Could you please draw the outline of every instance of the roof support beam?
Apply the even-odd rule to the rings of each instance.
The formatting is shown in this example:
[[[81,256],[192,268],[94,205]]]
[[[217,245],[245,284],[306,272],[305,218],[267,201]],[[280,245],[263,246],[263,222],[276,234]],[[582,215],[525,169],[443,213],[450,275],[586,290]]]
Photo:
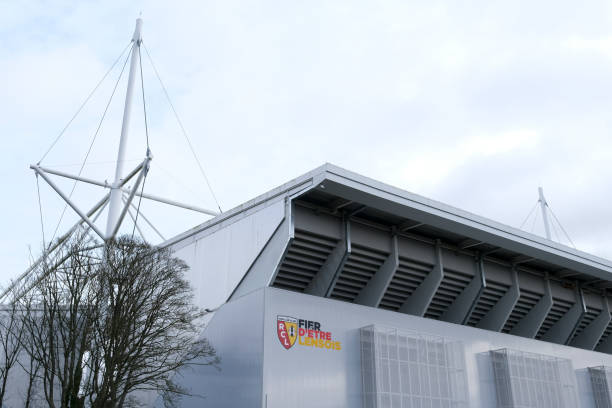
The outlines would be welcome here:
[[[368,282],[356,298],[354,302],[358,304],[374,307],[378,307],[399,265],[398,239],[396,234],[393,234],[391,238],[391,252],[383,264],[372,278]]]
[[[606,336],[608,337],[604,340],[603,340],[601,344],[595,346],[595,351],[607,353],[612,354],[612,336]],[[609,307],[608,305],[608,301],[607,296],[604,295],[605,301],[604,305]],[[609,313],[609,308],[608,311]]]
[[[545,288],[545,293],[531,310],[511,329],[510,334],[530,338],[535,338],[536,335],[553,305],[552,293],[549,280],[546,277],[544,282]]]
[[[305,293],[317,296],[329,296],[351,251],[350,224],[348,217],[343,217],[342,238],[337,244],[321,268],[303,292]]]
[[[528,256],[522,255],[518,255],[512,259],[512,264],[514,265],[518,265],[520,264],[529,262],[534,260],[534,258]]]
[[[511,272],[512,276],[512,285],[497,303],[487,313],[478,323],[475,327],[499,332],[504,326],[520,296],[520,291],[518,279],[518,274],[515,267],[513,267]]]
[[[424,223],[418,222],[407,222],[399,226],[399,228],[398,228],[400,232],[405,232],[419,227],[423,225],[424,225]]]
[[[461,324],[466,321],[472,308],[472,306],[477,300],[482,290],[486,285],[483,270],[479,265],[480,261],[478,260],[475,264],[475,272],[474,276],[468,285],[464,289],[455,299],[445,312],[441,315],[440,320],[457,324]]]
[[[471,248],[472,247],[477,246],[483,243],[482,241],[476,240],[469,238],[468,238],[458,244],[458,248],[462,250],[465,249]]]
[[[477,273],[474,279],[477,277],[480,279],[480,285],[476,294],[473,298],[466,313],[465,314],[461,323],[462,325],[466,325],[474,310],[480,298],[484,291],[487,286],[486,279],[486,275],[484,265],[484,260],[482,254],[478,254],[476,262],[477,269]]]
[[[439,286],[444,276],[443,267],[443,263],[441,247],[441,242],[438,240],[435,247],[436,263],[432,270],[424,280],[405,301],[399,309],[399,312],[410,314],[422,317],[425,313]]]
[[[570,343],[571,346],[578,347],[589,350],[593,350],[597,344],[611,320],[610,310],[607,298],[604,293],[602,297],[603,308],[597,317],[578,335]]]
[[[576,289],[576,301],[572,307],[544,334],[540,340],[560,344],[566,344],[575,330],[586,310],[582,294],[580,289]]]

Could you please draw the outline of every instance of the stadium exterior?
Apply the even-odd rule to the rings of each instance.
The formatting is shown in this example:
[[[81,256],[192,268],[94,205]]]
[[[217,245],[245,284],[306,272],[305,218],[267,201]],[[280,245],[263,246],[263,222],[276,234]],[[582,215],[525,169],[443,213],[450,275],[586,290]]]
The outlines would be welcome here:
[[[199,367],[182,374],[180,383],[206,398],[184,398],[182,406],[247,407],[530,407],[612,407],[609,369],[612,365],[611,315],[606,290],[612,283],[612,263],[556,243],[326,164],[165,243],[191,266],[190,275],[199,305],[212,310],[205,333],[222,358],[219,368]]]

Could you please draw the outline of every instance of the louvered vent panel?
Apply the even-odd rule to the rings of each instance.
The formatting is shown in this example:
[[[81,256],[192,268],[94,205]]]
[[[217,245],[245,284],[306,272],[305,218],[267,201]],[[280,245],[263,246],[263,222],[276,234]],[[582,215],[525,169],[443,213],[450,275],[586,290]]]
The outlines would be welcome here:
[[[564,300],[553,298],[553,303],[552,307],[539,330],[536,336],[536,339],[540,339],[551,327],[567,313],[574,304],[575,303]]]
[[[514,308],[504,326],[502,330],[503,333],[508,333],[515,327],[517,323],[525,317],[533,308],[539,302],[543,295],[521,288],[520,291],[520,296]]]
[[[595,320],[602,310],[588,306],[586,312],[583,316],[575,332],[570,341],[580,334],[585,328]]]
[[[599,340],[597,344],[597,346],[601,345],[612,333],[612,321],[611,321],[606,328],[603,334]],[[612,318],[612,313],[611,316]]]
[[[379,306],[380,308],[397,311],[406,300],[423,281],[427,275],[431,272],[433,266],[420,263],[416,263],[400,256],[399,261],[398,268],[387,289]]]
[[[330,296],[332,298],[352,302],[371,278],[379,269],[389,255],[386,253],[362,246],[353,244],[351,248],[351,253],[346,261]]]
[[[502,298],[509,288],[509,285],[490,281],[487,281],[486,287],[482,293],[467,323],[470,326],[476,326],[480,321],[495,305]]]
[[[424,317],[435,319],[440,319],[441,315],[451,306],[454,301],[463,291],[469,284],[473,278],[471,275],[455,271],[445,269],[443,279],[426,312]]]
[[[294,291],[303,292],[323,265],[334,248],[337,244],[337,240],[301,230],[296,230],[293,240],[283,259],[273,286]]]

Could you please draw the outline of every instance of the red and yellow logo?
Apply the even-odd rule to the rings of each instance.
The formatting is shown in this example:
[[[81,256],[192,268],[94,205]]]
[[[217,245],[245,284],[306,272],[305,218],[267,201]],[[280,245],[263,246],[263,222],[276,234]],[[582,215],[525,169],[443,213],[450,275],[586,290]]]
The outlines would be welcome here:
[[[334,350],[341,350],[341,342],[334,340],[331,332],[321,330],[321,325],[319,322],[279,315],[277,318],[277,334],[280,342],[283,347],[288,350],[296,344],[303,346]]]

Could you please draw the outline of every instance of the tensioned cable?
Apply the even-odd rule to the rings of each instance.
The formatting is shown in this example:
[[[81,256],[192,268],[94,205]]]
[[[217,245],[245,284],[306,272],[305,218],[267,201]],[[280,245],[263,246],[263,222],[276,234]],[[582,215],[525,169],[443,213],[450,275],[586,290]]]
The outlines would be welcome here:
[[[146,107],[145,94],[144,83],[143,74],[142,61],[141,56],[141,52],[139,52],[139,63],[140,71],[141,87],[142,95],[143,107],[144,117],[145,131],[146,139],[147,151],[149,148],[149,141],[148,124]]]
[[[532,214],[535,209],[537,208],[538,202],[536,202],[534,206],[522,223],[520,224],[519,229],[521,229],[528,220]]]
[[[551,221],[550,226],[551,226],[553,233],[556,238],[557,242],[561,243],[561,241],[558,231],[557,233],[557,228],[555,227],[555,223]],[[548,206],[545,207],[549,208]]]
[[[531,229],[531,231],[529,232],[533,233],[535,228],[536,222],[537,221],[539,212],[536,212],[534,218]]]
[[[146,106],[146,100],[145,95],[143,74],[142,65],[141,53],[139,51],[139,60],[141,83],[142,98],[144,118],[145,131],[147,147],[147,156],[151,155],[150,154],[148,126]],[[133,239],[140,211],[140,208],[142,200],[142,196],[146,182],[148,173],[148,169],[144,167],[141,171],[145,172],[137,207],[131,238]],[[128,205],[126,202],[126,206]]]
[[[109,69],[100,80],[80,106],[76,112],[71,118],[61,131],[47,150],[38,162],[39,165],[45,158],[57,143],[74,120],[82,110],[102,83],[114,68],[131,44],[133,40],[131,40],[113,63]]]
[[[547,206],[549,209],[554,218],[570,243],[575,250],[576,248],[576,247],[571,239],[556,216],[555,214],[550,207]]]
[[[147,173],[145,173],[145,174],[141,188],[141,192],[139,198],[138,204],[134,221],[133,229],[131,237],[133,239],[138,219],[142,200],[142,196],[147,178]],[[143,169],[142,171],[147,171]]]
[[[38,173],[35,173],[38,199],[39,211],[41,227],[42,236],[43,248],[46,248],[45,237],[43,218],[41,199],[39,183],[39,177]]]
[[[143,41],[142,45],[144,48],[150,63],[167,99],[170,106],[179,125],[191,151],[194,157],[205,180],[209,190],[220,212],[223,212],[218,201],[216,196],[212,188],[208,178],[199,159],[198,159],[197,155],[184,126],[171,100],[168,92],[158,72],[154,63],[146,46]]]
[[[101,128],[117,88],[121,78],[131,54],[131,51],[127,56],[124,63],[120,73],[115,84],[112,92],[106,105],[97,127],[82,164],[78,173],[78,176],[80,176],[85,166],[88,157],[90,153]],[[66,203],[62,212],[59,220],[57,224],[52,237],[50,243],[51,244],[56,235],[62,220],[67,208],[68,204]],[[71,191],[69,195],[69,200],[71,197],[75,190],[78,180],[75,180]]]

